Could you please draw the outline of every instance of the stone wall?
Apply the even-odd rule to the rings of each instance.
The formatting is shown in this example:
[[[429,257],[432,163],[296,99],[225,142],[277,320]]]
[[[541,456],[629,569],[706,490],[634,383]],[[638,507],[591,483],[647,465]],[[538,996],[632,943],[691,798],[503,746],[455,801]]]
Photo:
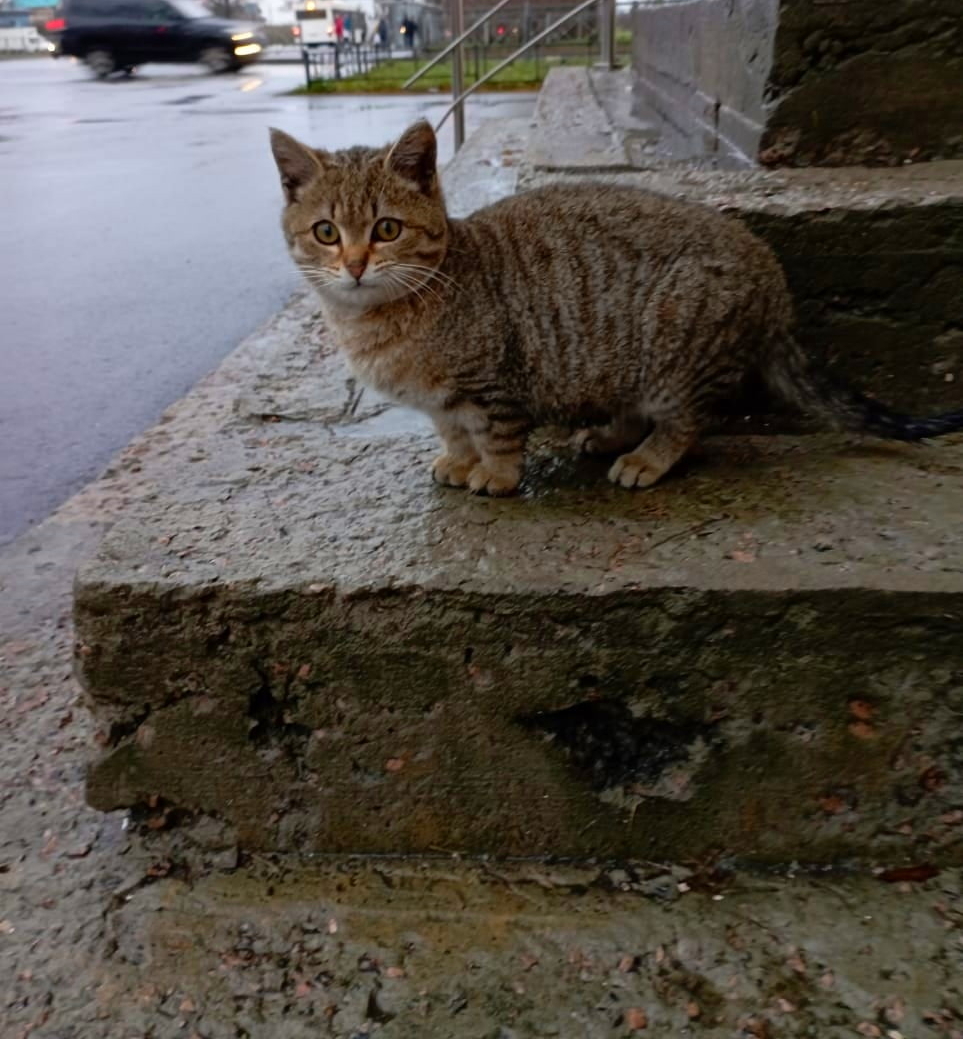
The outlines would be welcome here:
[[[759,162],[765,165],[889,165],[963,155],[963,15],[958,0],[864,0],[815,4],[807,0],[685,0],[676,3],[644,4],[635,13],[633,66],[637,75],[636,108],[659,121],[665,147],[677,157],[706,156],[728,166]]]
[[[765,118],[763,99],[778,19],[778,0],[687,0],[675,3],[643,5],[635,12],[633,36],[633,66],[637,76],[635,89],[637,110],[649,118],[656,116],[662,132],[662,144],[676,157],[710,156],[726,166],[751,165],[758,151]]]

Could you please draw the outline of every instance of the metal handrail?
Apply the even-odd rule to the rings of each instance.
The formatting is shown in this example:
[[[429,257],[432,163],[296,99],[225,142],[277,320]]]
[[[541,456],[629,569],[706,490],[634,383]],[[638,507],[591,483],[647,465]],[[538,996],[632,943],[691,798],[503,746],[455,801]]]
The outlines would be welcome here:
[[[486,22],[513,0],[500,0],[496,5],[472,24],[468,29],[463,32],[427,64],[418,69],[403,85],[402,89],[408,89],[425,74],[442,61],[478,29],[482,27]]]
[[[441,128],[451,114],[462,106],[465,100],[494,76],[507,67],[518,58],[577,15],[600,2],[600,0],[584,0],[580,4],[558,19],[548,27],[519,48],[515,52],[492,69],[468,88],[460,93],[446,110],[436,126],[436,132]]]

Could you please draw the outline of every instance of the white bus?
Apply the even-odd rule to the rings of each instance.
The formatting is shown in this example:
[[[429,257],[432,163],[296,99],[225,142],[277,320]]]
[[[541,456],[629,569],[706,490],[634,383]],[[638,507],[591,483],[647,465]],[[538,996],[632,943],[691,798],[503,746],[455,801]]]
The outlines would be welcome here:
[[[348,0],[308,0],[304,6],[295,11],[297,36],[302,47],[317,47],[321,44],[337,44],[336,20],[340,17],[343,28],[343,41],[350,43],[364,43],[368,38],[368,19],[375,20],[374,2],[352,5]]]

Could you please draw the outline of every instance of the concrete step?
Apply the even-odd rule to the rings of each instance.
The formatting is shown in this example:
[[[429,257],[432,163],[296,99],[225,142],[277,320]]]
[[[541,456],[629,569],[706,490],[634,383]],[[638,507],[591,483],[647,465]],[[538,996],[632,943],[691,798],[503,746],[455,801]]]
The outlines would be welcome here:
[[[437,447],[426,421],[357,389],[320,326],[316,305],[304,294],[245,347],[235,406],[192,444],[156,461],[142,480],[154,490],[80,571],[76,586],[79,674],[102,727],[102,752],[89,771],[88,797],[99,809],[141,808],[170,821],[216,822],[225,841],[253,850],[371,853],[469,853],[523,856],[687,858],[720,852],[753,861],[960,861],[963,850],[963,768],[957,722],[963,707],[963,443],[959,437],[922,448],[822,437],[734,437],[709,440],[707,457],[652,491],[631,494],[606,484],[604,467],[545,439],[537,446],[521,498],[496,502],[433,486],[426,468]],[[536,168],[523,121],[488,128],[462,151],[445,184],[452,210],[464,212],[543,175],[572,176],[571,168]],[[667,189],[681,171],[661,170]]]
[[[631,73],[561,68],[551,71],[540,94],[536,113],[538,124],[523,160],[519,183],[523,187],[582,178],[611,180],[709,204],[738,215],[769,243],[782,261],[795,297],[802,339],[813,353],[824,357],[843,375],[883,399],[918,413],[960,408],[963,393],[963,161],[912,164],[894,168],[844,168],[716,170],[706,158],[680,162],[667,152],[652,121],[633,107]]]
[[[302,297],[245,349],[264,366],[240,390],[236,413],[145,477],[155,492],[113,531],[76,579],[77,669],[102,728],[102,752],[89,771],[88,797],[100,809],[148,806],[171,821],[214,816],[241,848],[366,853],[464,852],[517,856],[688,858],[720,851],[754,861],[960,860],[963,852],[963,760],[958,722],[963,709],[963,442],[945,440],[928,447],[860,443],[832,437],[710,439],[707,458],[649,492],[630,493],[607,484],[603,464],[579,460],[546,442],[537,449],[521,498],[491,501],[432,485],[426,468],[437,447],[419,419],[358,394],[323,333],[310,297]]]

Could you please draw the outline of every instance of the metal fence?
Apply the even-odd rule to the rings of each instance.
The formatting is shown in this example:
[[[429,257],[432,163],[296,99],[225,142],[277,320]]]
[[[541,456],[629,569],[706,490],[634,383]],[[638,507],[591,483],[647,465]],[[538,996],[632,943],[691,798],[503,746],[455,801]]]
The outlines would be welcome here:
[[[343,42],[339,45],[334,43],[326,43],[302,47],[302,59],[305,71],[306,84],[310,86],[313,81],[339,79],[346,76],[365,75],[383,61],[390,59],[392,55],[390,47],[377,46],[370,43],[353,43]]]
[[[536,84],[551,65],[568,62],[590,64],[597,60],[605,22],[590,5],[553,29],[553,22],[560,21],[559,13],[566,15],[570,9],[544,5],[532,10],[526,9],[524,21],[515,20],[513,10],[503,19],[487,21],[474,32],[466,33],[460,51],[461,75],[452,77],[453,82],[477,82],[495,64],[512,54],[520,45],[527,46],[527,56],[535,67],[526,70]],[[412,59],[415,71],[428,71],[422,65],[431,55],[430,49],[414,53],[410,50],[397,50],[389,46],[376,46],[371,42],[356,44],[344,41],[339,47],[332,42],[301,47],[306,83],[367,74],[383,61],[401,57]],[[610,64],[617,49],[612,39]],[[413,76],[406,86],[419,77]],[[460,33],[449,32],[457,37]]]

